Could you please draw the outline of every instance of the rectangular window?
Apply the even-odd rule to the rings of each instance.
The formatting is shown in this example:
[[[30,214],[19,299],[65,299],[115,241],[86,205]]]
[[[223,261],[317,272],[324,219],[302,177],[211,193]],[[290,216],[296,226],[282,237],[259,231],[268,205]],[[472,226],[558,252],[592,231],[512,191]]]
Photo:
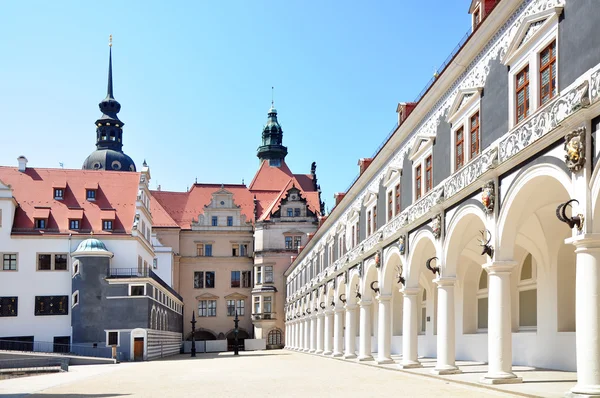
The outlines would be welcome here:
[[[416,199],[417,199],[421,198],[422,194],[422,186],[421,188],[422,182],[422,172],[421,165],[418,165],[415,171],[415,185]]]
[[[387,194],[387,200],[388,210],[387,221],[391,220],[393,217],[394,206],[393,205],[393,193],[390,189]]]
[[[198,316],[202,317],[206,317],[207,315],[207,300],[200,300],[198,306]]]
[[[79,220],[71,219],[73,220],[69,220],[69,229],[74,230],[78,230],[80,227],[80,220]]]
[[[227,316],[234,316],[236,307],[235,306],[235,300],[227,300]]]
[[[89,201],[94,201],[96,198],[96,190],[92,189],[87,189],[86,192],[86,199]]]
[[[212,216],[211,221],[211,225],[214,226],[218,226],[218,217],[216,216]]]
[[[231,271],[231,287],[240,287],[240,271]]]
[[[427,192],[432,189],[433,178],[432,177],[432,155],[431,155],[426,158],[425,162],[426,168],[426,179],[425,192]]]
[[[233,217],[231,216],[227,216],[227,226],[233,226]]]
[[[10,317],[18,315],[18,297],[0,297],[0,317]]]
[[[368,211],[367,214],[367,237],[371,235],[371,229],[372,219],[372,215],[371,211]]]
[[[293,215],[293,210],[292,208],[288,208],[287,211],[287,217],[292,217]]]
[[[46,219],[35,219],[35,228],[38,229],[45,229],[46,227]]]
[[[232,247],[232,255],[233,257],[237,257],[239,254],[239,245],[237,244],[233,244]]]
[[[262,267],[258,266],[256,270],[256,283],[261,284],[262,284]]]
[[[456,171],[463,167],[464,163],[464,130],[462,126],[455,133],[455,169]]]
[[[292,237],[290,236],[286,236],[285,239],[285,248],[288,249],[292,249],[293,247]]]
[[[54,199],[57,200],[62,200],[64,197],[64,189],[60,188],[55,188],[54,191]]]
[[[272,297],[271,297],[268,296],[263,298],[263,313],[271,313],[272,311],[271,305],[272,303]]]
[[[213,271],[208,271],[206,272],[205,273],[205,288],[214,288],[215,286],[215,272]]]
[[[240,256],[247,256],[248,254],[248,245],[246,244],[240,244]]]
[[[132,285],[134,286],[130,286],[130,296],[144,296],[144,286],[140,285]]]
[[[478,155],[479,153],[479,112],[476,112],[470,119],[470,159],[472,159]]]
[[[301,245],[301,241],[302,237],[300,236],[294,236],[294,249],[298,249]]]
[[[13,271],[17,270],[17,254],[3,254],[3,268],[1,268],[5,271]]]
[[[196,289],[200,289],[204,288],[204,272],[202,271],[198,271],[194,272],[194,288]]]
[[[251,282],[251,271],[242,271],[242,287],[244,288],[248,288],[252,287]]]
[[[204,244],[197,244],[197,256],[204,256]]]
[[[300,217],[301,214],[300,209],[301,208],[295,208],[294,211],[294,216],[296,217]]]
[[[474,13],[473,16],[474,24],[474,28],[475,28],[479,25],[480,21],[480,12],[478,8]]]
[[[273,283],[273,266],[265,266],[265,283]]]
[[[540,53],[540,61],[539,59],[540,67],[540,104],[543,105],[552,99],[556,94],[556,41],[554,41]]]
[[[68,315],[68,296],[35,296],[35,316],[56,315]]]
[[[55,254],[54,257],[54,268],[55,270],[66,271],[67,269],[67,254]]]
[[[260,312],[260,298],[259,296],[255,296],[254,299],[254,314],[259,314]]]
[[[518,123],[527,117],[529,113],[529,66],[526,66],[517,74],[516,79],[516,122]]]
[[[118,345],[118,342],[119,332],[114,331],[116,332],[108,332],[107,337],[107,345],[109,346]]]
[[[207,316],[210,317],[216,317],[216,307],[217,301],[215,300],[208,300],[208,307]]]
[[[38,254],[38,270],[46,271],[47,270],[51,270],[51,257],[53,257],[49,254]]]
[[[212,255],[212,244],[205,244],[205,256],[211,257]]]
[[[376,231],[378,226],[377,221],[377,206],[375,205],[372,210],[373,216],[373,232],[375,232]]]
[[[400,214],[401,205],[400,190],[400,184],[396,184],[395,189],[395,216],[399,214]]]
[[[354,224],[351,229],[351,242],[354,247],[356,244],[356,233]]]
[[[245,314],[245,300],[237,300],[237,310],[238,316],[244,316]]]
[[[111,220],[103,220],[103,230],[107,231],[111,231],[113,228],[113,221]]]

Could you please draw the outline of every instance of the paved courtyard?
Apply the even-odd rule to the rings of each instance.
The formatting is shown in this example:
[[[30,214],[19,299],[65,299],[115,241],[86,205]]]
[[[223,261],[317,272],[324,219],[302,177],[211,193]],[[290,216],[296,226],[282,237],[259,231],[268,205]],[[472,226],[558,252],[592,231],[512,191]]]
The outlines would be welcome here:
[[[224,397],[348,397],[402,396],[407,397],[507,397],[513,395],[480,387],[460,384],[441,379],[326,358],[283,350],[256,352],[244,352],[237,358],[232,353],[210,354],[200,354],[194,360],[186,354],[158,361],[108,365],[73,366],[68,373],[52,374],[0,381],[0,397],[67,397],[194,397],[201,396]]]

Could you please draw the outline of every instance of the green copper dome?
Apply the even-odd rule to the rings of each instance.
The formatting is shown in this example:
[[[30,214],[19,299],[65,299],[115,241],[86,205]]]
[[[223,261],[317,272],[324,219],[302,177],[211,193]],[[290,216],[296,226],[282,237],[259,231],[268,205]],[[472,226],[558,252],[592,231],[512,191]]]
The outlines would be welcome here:
[[[85,256],[88,255],[98,255],[102,256],[107,255],[113,255],[107,249],[105,245],[101,240],[94,238],[88,238],[80,243],[77,248],[72,254],[72,255],[76,257],[79,255]]]

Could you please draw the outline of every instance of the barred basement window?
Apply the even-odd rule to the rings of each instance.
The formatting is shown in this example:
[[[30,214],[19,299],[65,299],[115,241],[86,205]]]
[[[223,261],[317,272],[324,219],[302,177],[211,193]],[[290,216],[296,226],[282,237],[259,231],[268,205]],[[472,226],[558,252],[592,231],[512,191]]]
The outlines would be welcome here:
[[[18,315],[18,297],[0,297],[0,317],[13,317]]]
[[[68,315],[68,296],[35,296],[35,316],[58,315]]]

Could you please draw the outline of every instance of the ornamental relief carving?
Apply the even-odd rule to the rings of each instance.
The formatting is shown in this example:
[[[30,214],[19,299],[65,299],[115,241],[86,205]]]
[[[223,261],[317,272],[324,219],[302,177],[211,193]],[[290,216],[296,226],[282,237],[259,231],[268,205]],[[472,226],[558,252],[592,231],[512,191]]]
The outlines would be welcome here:
[[[565,149],[565,161],[568,168],[575,173],[582,169],[585,164],[585,144],[586,136],[585,138],[586,127],[581,127],[576,130],[569,133],[565,136],[564,151]]]
[[[432,218],[431,225],[432,231],[435,238],[438,239],[441,237],[442,228],[441,217],[441,216],[442,215],[438,214]]]
[[[590,104],[587,95],[587,85],[585,82],[558,98],[549,106],[542,111],[533,116],[530,120],[516,129],[499,143],[499,161],[503,162],[534,142],[553,129],[563,120],[586,103]]]
[[[480,176],[489,170],[497,166],[498,162],[498,147],[493,147],[487,149],[484,153],[479,156],[472,162],[471,162],[449,178],[444,184],[444,192],[446,199],[452,196],[457,192],[461,190],[477,180]]]
[[[487,214],[492,214],[494,210],[495,202],[495,185],[493,180],[486,182],[482,187],[482,203]]]
[[[591,75],[591,102],[593,103],[597,101],[600,97],[600,70],[598,70]]]
[[[409,221],[410,223],[426,214],[432,207],[440,203],[444,200],[444,185],[435,189],[426,196],[413,205],[410,209],[409,216]]]

